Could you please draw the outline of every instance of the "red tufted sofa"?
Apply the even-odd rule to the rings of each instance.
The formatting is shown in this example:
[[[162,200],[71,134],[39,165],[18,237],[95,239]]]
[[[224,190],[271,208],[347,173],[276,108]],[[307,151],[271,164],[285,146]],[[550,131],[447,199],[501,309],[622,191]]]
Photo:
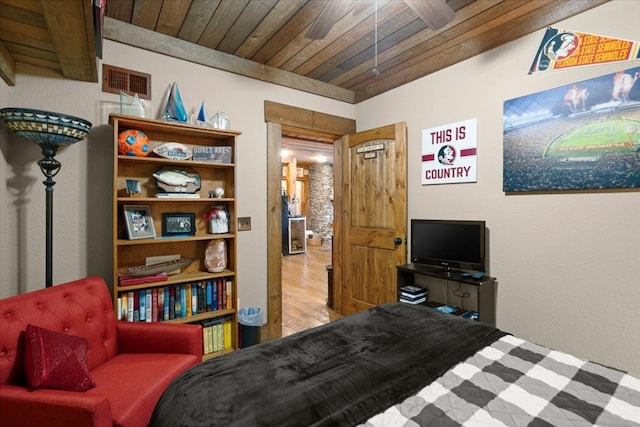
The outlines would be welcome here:
[[[20,426],[72,427],[89,426],[146,426],[157,401],[164,390],[178,374],[202,361],[202,328],[197,325],[165,323],[135,323],[116,320],[108,287],[101,277],[87,278],[0,300],[0,424],[13,427]],[[24,332],[27,324],[86,338],[88,345],[87,357],[90,374],[96,386],[84,392],[29,388],[24,370]]]

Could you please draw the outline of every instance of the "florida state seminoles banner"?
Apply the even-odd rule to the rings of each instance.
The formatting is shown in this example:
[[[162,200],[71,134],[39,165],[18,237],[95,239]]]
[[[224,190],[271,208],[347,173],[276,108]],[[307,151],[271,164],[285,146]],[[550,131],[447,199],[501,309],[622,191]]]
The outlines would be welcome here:
[[[640,46],[638,42],[566,30],[550,28],[546,32],[528,74],[545,71],[582,66],[629,60],[640,59]]]
[[[422,130],[422,185],[450,183],[475,182],[477,174],[477,118]]]

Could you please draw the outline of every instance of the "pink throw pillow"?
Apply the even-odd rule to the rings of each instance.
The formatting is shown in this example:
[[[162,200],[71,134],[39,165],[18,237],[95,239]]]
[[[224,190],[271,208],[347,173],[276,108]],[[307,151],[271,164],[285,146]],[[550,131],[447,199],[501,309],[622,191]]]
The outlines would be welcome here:
[[[87,360],[87,339],[36,327],[28,324],[25,333],[25,367],[27,379],[30,386],[37,389],[41,388],[83,392],[96,386],[89,374]]]

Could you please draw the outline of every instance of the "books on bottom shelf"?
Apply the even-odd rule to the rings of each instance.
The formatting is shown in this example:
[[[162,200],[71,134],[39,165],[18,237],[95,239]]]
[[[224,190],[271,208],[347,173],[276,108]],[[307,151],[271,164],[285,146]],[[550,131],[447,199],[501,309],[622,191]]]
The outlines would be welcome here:
[[[233,324],[231,315],[220,318],[212,319],[201,322],[203,329],[203,352],[205,355],[222,351],[226,349],[232,348],[232,330]]]
[[[233,280],[224,278],[206,280],[119,292],[117,302],[117,319],[133,322],[143,321],[148,322],[182,319],[209,312],[227,309],[233,307]]]
[[[411,285],[408,285],[400,287],[400,301],[403,302],[413,304],[418,304],[426,302],[428,294],[428,290],[426,289]]]

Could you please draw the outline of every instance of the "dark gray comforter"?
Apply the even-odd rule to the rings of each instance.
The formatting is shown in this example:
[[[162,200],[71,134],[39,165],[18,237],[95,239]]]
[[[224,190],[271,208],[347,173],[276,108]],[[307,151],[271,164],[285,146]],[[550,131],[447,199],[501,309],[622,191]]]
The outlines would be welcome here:
[[[411,395],[440,376],[451,367],[503,336],[504,332],[484,324],[436,312],[424,306],[399,303],[393,303],[376,307],[294,335],[247,348],[203,363],[185,372],[170,385],[157,404],[150,423],[151,427],[208,426],[342,426],[355,425]]]

